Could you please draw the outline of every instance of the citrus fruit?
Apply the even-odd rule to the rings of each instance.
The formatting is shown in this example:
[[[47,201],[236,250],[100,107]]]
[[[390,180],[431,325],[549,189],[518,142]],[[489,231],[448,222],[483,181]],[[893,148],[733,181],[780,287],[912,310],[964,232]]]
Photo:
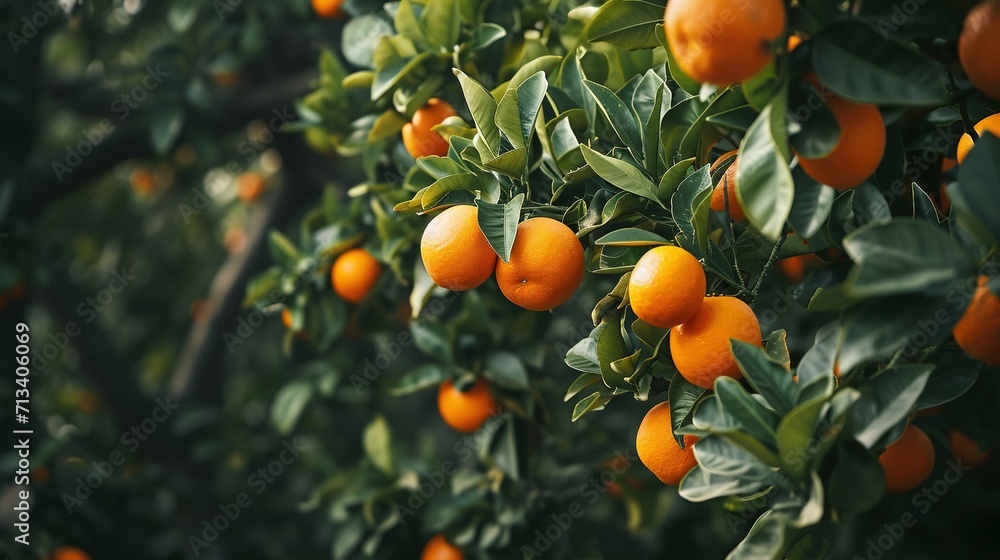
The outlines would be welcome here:
[[[978,442],[959,431],[952,429],[947,434],[950,451],[964,464],[974,468],[979,468],[986,464],[989,460],[992,453],[992,449],[983,449]]]
[[[142,167],[138,167],[131,173],[129,178],[130,186],[137,195],[145,197],[154,194],[156,190],[156,183],[154,175],[148,168]]]
[[[715,212],[723,212],[728,210],[729,215],[733,221],[740,222],[744,221],[746,217],[743,209],[739,202],[737,195],[737,185],[736,181],[737,161],[734,156],[730,165],[718,183],[714,188],[711,196],[710,205],[711,210]]]
[[[799,165],[805,173],[818,182],[840,190],[848,189],[857,185],[873,174],[881,162],[886,146],[886,132],[884,120],[878,108],[873,105],[856,103],[836,96],[831,96],[825,101],[840,128],[840,137],[833,150],[827,155],[816,158],[798,157]]]
[[[682,248],[671,246],[660,246],[648,251],[640,258],[632,272],[628,287],[630,305],[637,316],[648,324],[662,328],[671,328],[688,320],[698,311],[705,296],[706,284],[705,272],[697,259]]]
[[[567,301],[581,284],[584,273],[584,252],[581,244],[572,230],[564,224],[554,219],[541,217],[526,220],[518,225],[515,239],[508,262],[498,261],[496,269],[496,278],[502,292],[512,302],[526,309],[537,311],[549,310]]]
[[[285,327],[293,332],[294,335],[298,338],[304,340],[308,339],[308,335],[304,329],[293,330],[293,316],[291,311],[288,307],[282,309],[281,318],[282,322]]]
[[[382,271],[382,265],[370,254],[362,248],[354,248],[344,253],[336,259],[331,269],[331,281],[334,291],[343,299],[352,303],[358,303],[366,297],[377,281]]]
[[[987,96],[1000,100],[1000,67],[996,62],[996,56],[1000,51],[1000,0],[985,0],[977,5],[967,14],[959,40],[958,48],[961,64],[972,84]]]
[[[266,187],[266,183],[261,175],[253,172],[247,172],[238,176],[236,180],[236,189],[238,198],[244,203],[248,204],[259,199],[264,192]]]
[[[804,254],[778,260],[776,264],[781,272],[789,282],[796,284],[801,283],[805,276],[807,264],[814,258],[811,254]]]
[[[478,207],[469,205],[451,206],[433,218],[428,224],[421,238],[420,251],[424,265],[430,277],[437,285],[451,290],[462,291],[474,288],[482,284],[492,275],[497,263],[497,256],[478,225]]]
[[[745,0],[671,0],[667,3],[664,20],[667,41],[680,69],[696,81],[724,85],[741,82],[763,70],[773,58],[771,43],[781,37],[785,27],[786,15],[784,4],[781,0],[760,0],[752,3]]]
[[[959,320],[953,328],[953,336],[960,347],[970,356],[992,366],[1000,366],[1000,299],[990,291],[987,285],[988,278],[984,276],[979,276],[976,289],[968,306]]]
[[[457,114],[452,106],[443,100],[432,98],[422,107],[415,112],[410,123],[406,123],[402,129],[402,135],[404,146],[408,153],[415,158],[433,155],[440,156],[446,156],[449,148],[448,142],[431,128],[443,122],[447,118]]]
[[[338,19],[346,16],[342,9],[343,0],[312,0],[312,7],[314,11],[319,17],[327,19]]]
[[[421,560],[463,560],[464,557],[460,549],[449,543],[444,534],[437,534],[426,543],[421,555]]]
[[[697,465],[693,450],[697,437],[689,435],[683,437],[685,447],[682,449],[677,443],[673,433],[669,406],[668,402],[661,402],[650,409],[641,422],[636,437],[636,452],[641,462],[660,480],[667,485],[676,486],[687,473]]]
[[[463,392],[454,386],[452,380],[445,381],[439,386],[438,399],[438,407],[441,417],[449,426],[457,431],[465,433],[471,433],[479,429],[488,418],[500,410],[491,393],[488,382],[482,378],[478,378],[474,385]]]
[[[933,469],[935,461],[935,453],[933,445],[930,439],[922,429],[909,424],[899,439],[888,445],[884,452],[879,456],[878,461],[884,470],[886,490],[891,493],[901,493],[909,491],[921,484],[929,476]]]
[[[1000,136],[1000,112],[980,120],[974,127],[977,133],[981,136],[985,133],[991,133],[996,136]],[[960,165],[963,162],[968,153],[974,146],[974,142],[971,136],[966,133],[960,139],[957,148],[957,160]]]
[[[91,560],[90,556],[80,548],[72,546],[61,546],[53,550],[46,558],[46,560]]]
[[[737,339],[762,347],[761,331],[758,320],[751,308],[741,300],[730,296],[706,297],[696,315],[671,330],[669,343],[672,359],[680,374],[688,381],[697,386],[711,389],[716,378],[724,376],[740,379],[742,375],[731,352],[729,339]]]

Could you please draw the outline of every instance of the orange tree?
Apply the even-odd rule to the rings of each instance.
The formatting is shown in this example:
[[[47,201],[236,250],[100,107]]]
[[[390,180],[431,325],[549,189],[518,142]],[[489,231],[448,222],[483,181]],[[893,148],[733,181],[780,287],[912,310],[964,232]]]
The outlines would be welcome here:
[[[853,520],[894,511],[885,491],[945,480],[948,427],[960,427],[982,450],[1000,440],[1000,423],[990,404],[999,394],[989,349],[1000,341],[993,311],[1000,286],[994,254],[1000,235],[1000,138],[974,123],[997,113],[1000,103],[973,84],[995,82],[999,71],[959,39],[972,2],[777,2],[656,0],[475,2],[466,0],[405,0],[393,3],[347,2],[341,50],[323,53],[316,89],[301,100],[299,128],[317,149],[353,157],[365,176],[343,203],[332,190],[292,236],[272,233],[274,267],[250,283],[246,303],[275,311],[287,307],[309,341],[287,334],[284,349],[295,360],[328,356],[338,365],[337,381],[369,405],[364,458],[330,476],[309,504],[329,507],[336,557],[393,557],[394,550],[443,535],[472,558],[584,557],[600,521],[574,475],[613,472],[602,461],[632,447],[643,413],[616,414],[669,401],[669,422],[643,428],[640,445],[663,449],[655,438],[694,448],[676,492],[686,501],[720,503],[740,513],[730,558],[807,558],[866,551]],[[540,217],[568,226],[584,250],[585,278],[574,299],[559,297],[522,309],[508,301],[513,284],[534,282],[514,273],[528,223]],[[496,282],[483,282],[481,246],[449,247],[447,267],[475,280],[460,294],[435,285],[419,257],[423,229],[442,209],[467,206],[498,260]],[[458,439],[451,450],[394,441],[393,432],[412,433],[413,418],[386,420],[414,392],[440,387],[460,406],[488,407],[478,414],[461,409],[475,437]],[[335,258],[360,245],[386,267],[368,298],[351,308],[333,294],[326,278]],[[533,262],[549,286],[575,291],[574,244],[551,232],[548,241],[530,241]],[[659,488],[611,478],[600,490],[624,493],[630,530],[662,522]],[[289,432],[328,378],[294,378],[276,397],[272,412],[276,425]],[[974,33],[999,32],[994,1],[975,10]],[[786,258],[808,263],[808,273],[789,283],[772,270]],[[360,332],[376,341],[367,360],[354,341]],[[926,434],[919,445],[889,445],[909,433]],[[947,165],[964,133],[966,148],[959,166]],[[556,388],[554,380],[566,365],[580,374]],[[652,256],[663,246],[687,254],[678,260]],[[601,426],[605,415],[627,428]],[[960,337],[951,334],[965,313]]]

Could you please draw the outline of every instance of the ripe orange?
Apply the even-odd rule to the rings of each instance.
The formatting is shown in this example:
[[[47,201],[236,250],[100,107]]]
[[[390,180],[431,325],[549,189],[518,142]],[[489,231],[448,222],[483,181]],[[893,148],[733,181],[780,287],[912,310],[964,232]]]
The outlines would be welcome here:
[[[771,43],[779,38],[784,31],[786,20],[785,4],[780,0],[761,0],[753,2],[742,0],[670,0],[667,4],[664,21],[667,40],[681,70],[696,81],[724,85],[741,82],[763,70],[773,58]]]
[[[801,36],[793,34],[789,36],[786,45],[786,52],[791,53],[802,44],[803,40]]]
[[[909,491],[921,484],[929,476],[933,469],[935,461],[935,453],[933,445],[930,439],[923,430],[910,424],[899,438],[888,446],[878,459],[885,475],[886,491],[897,494]]]
[[[483,283],[492,275],[497,263],[497,256],[478,225],[478,207],[469,205],[458,205],[446,209],[429,222],[421,238],[420,251],[424,265],[431,278],[437,285],[451,290],[462,291],[477,287]]]
[[[426,544],[421,555],[421,560],[463,560],[464,556],[460,549],[449,543],[445,536],[439,533],[430,539]]]
[[[962,316],[953,328],[953,336],[960,347],[972,357],[992,366],[1000,366],[1000,299],[990,291],[986,284],[989,279],[985,276],[979,276],[978,285],[968,306]]]
[[[979,121],[974,127],[977,133],[981,136],[985,133],[991,133],[996,136],[1000,136],[1000,113],[996,113]],[[969,151],[973,148],[974,143],[970,134],[963,134],[959,141],[957,148],[957,160],[960,165],[963,162]]]
[[[698,437],[687,435],[683,438],[685,447],[683,449],[677,444],[673,432],[668,402],[661,402],[650,409],[641,422],[636,437],[636,451],[641,462],[666,485],[677,486],[683,477],[698,464],[692,451]]]
[[[840,128],[840,137],[833,151],[825,156],[812,159],[799,156],[799,164],[805,173],[817,181],[837,189],[842,190],[856,186],[873,174],[881,162],[886,146],[886,133],[884,120],[878,108],[873,105],[855,103],[835,96],[830,96],[826,102]]]
[[[952,429],[948,433],[948,438],[949,446],[953,454],[963,463],[973,468],[979,468],[986,464],[989,460],[992,453],[992,449],[983,449],[980,444],[960,431]]]
[[[672,359],[680,374],[694,385],[711,389],[716,378],[726,376],[738,379],[743,377],[732,354],[729,341],[734,338],[762,347],[761,331],[758,320],[751,308],[741,300],[730,296],[706,297],[698,311],[691,319],[671,330],[669,343]]]
[[[53,550],[46,558],[46,560],[91,560],[91,557],[81,549],[73,546],[62,546]]]
[[[343,299],[352,303],[358,303],[366,297],[378,280],[382,270],[382,265],[370,254],[362,248],[354,248],[342,254],[334,263],[331,269],[331,281],[334,291]]]
[[[732,151],[720,157],[712,167],[712,172],[718,166],[730,160],[731,162],[725,173],[713,190],[710,202],[710,209],[715,212],[723,212],[727,210],[727,198],[728,200],[728,212],[733,221],[740,222],[745,220],[745,213],[738,200],[736,177],[737,166],[736,151]]]
[[[499,407],[491,394],[488,382],[483,378],[478,378],[475,384],[465,392],[458,390],[450,380],[444,382],[439,386],[438,399],[438,409],[442,418],[449,426],[457,431],[465,433],[471,433],[479,429],[488,418],[499,411]]]
[[[509,262],[497,261],[496,278],[502,293],[512,302],[526,309],[537,311],[549,310],[567,301],[575,292],[581,283],[584,273],[584,252],[581,244],[571,229],[559,221],[549,218],[533,218],[519,223]]]
[[[346,16],[342,9],[343,0],[312,0],[312,6],[314,11],[319,17],[329,19],[338,19]]]
[[[807,264],[814,258],[812,254],[804,254],[778,260],[777,263],[779,269],[789,282],[796,284],[801,283],[805,276]]]
[[[449,103],[433,97],[422,107],[415,112],[411,121],[403,126],[402,135],[404,146],[408,153],[415,158],[433,155],[446,156],[449,148],[449,143],[439,134],[431,129],[448,118],[457,114],[453,107]]]
[[[959,37],[959,56],[962,66],[973,85],[987,96],[1000,100],[1000,66],[997,66],[995,57],[1000,51],[1000,0],[985,0],[977,5],[967,14],[962,31]]]
[[[673,246],[661,246],[650,250],[641,257],[633,270],[629,281],[628,292],[631,307],[638,317],[651,325],[662,328],[672,328],[691,318],[699,309],[705,296],[706,286],[706,278],[704,270],[698,260],[684,249]]]
[[[248,172],[240,175],[236,178],[236,189],[238,198],[245,204],[251,203],[259,199],[266,189],[266,182],[262,176],[253,172]]]

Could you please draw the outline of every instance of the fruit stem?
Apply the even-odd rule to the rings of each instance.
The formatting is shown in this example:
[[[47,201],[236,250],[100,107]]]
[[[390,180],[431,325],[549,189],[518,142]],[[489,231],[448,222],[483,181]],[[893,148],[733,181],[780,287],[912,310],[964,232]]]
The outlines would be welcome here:
[[[979,135],[975,129],[969,114],[965,95],[959,95],[957,102],[965,131],[972,138],[973,142],[978,141]],[[961,93],[958,88],[952,72],[946,70],[950,86],[950,93]]]
[[[787,239],[787,234],[783,234],[773,246],[767,261],[758,278],[752,290],[754,300],[758,294],[764,280],[776,261],[779,252],[784,243]]]

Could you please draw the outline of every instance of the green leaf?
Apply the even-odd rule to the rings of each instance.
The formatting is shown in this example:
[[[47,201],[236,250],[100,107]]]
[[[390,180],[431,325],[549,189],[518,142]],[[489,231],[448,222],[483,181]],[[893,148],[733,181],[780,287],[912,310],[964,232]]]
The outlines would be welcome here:
[[[682,439],[681,427],[690,422],[695,406],[708,391],[707,389],[693,385],[680,375],[674,375],[668,390],[668,398],[670,405],[672,428],[676,438]]]
[[[832,505],[849,514],[860,514],[872,508],[881,501],[885,493],[884,472],[877,460],[865,447],[853,440],[845,440],[837,446],[835,459],[829,477],[829,499]]]
[[[770,240],[775,241],[783,235],[786,220],[790,214],[794,197],[794,183],[783,151],[787,150],[783,121],[784,109],[783,99],[779,97],[764,109],[748,131],[741,144],[737,170],[738,198],[751,224]]]
[[[682,182],[687,176],[696,158],[692,157],[681,161],[671,166],[662,176],[657,187],[657,198],[661,201],[669,201]]]
[[[167,106],[167,107],[155,109],[150,126],[150,141],[155,153],[160,156],[166,155],[172,148],[183,128],[185,112],[182,106]]]
[[[508,89],[499,103],[495,117],[497,127],[506,135],[515,149],[525,147],[529,142],[535,128],[535,121],[538,116],[548,83],[544,73],[538,71],[515,89]]]
[[[748,534],[726,558],[726,560],[781,560],[785,546],[785,524],[774,512],[768,511],[758,518]]]
[[[826,404],[826,399],[815,399],[798,405],[785,415],[777,429],[777,441],[781,463],[785,469],[800,481],[804,481],[812,465],[813,455],[819,443],[816,436],[818,420]]]
[[[595,375],[591,373],[582,373],[574,382],[570,384],[564,396],[564,402],[568,402],[572,398],[578,394],[583,390],[595,384],[600,383],[601,379],[599,375]],[[584,339],[588,341],[592,339]]]
[[[671,211],[675,222],[681,233],[689,240],[693,240],[701,253],[703,254],[709,242],[708,236],[709,212],[710,199],[713,186],[709,172],[709,166],[705,165],[686,177],[680,184],[671,198]]]
[[[781,415],[787,414],[793,407],[794,399],[797,388],[791,378],[791,374],[780,365],[771,360],[764,350],[752,344],[733,338],[730,342],[732,353],[744,375],[753,388],[765,398],[775,409]]]
[[[957,349],[946,349],[939,357],[923,391],[914,406],[917,411],[944,404],[953,400],[966,393],[975,383],[983,366],[982,362],[973,359],[964,352]]]
[[[1000,206],[1000,191],[997,187],[1000,183],[1000,138],[989,132],[982,134],[959,168],[959,180],[957,185],[952,185],[949,190],[953,203],[963,215],[971,216],[991,234],[994,242],[1000,242],[1000,217],[996,211]]]
[[[500,387],[518,390],[526,390],[530,389],[527,371],[521,359],[511,352],[503,351],[497,351],[486,356],[483,365],[483,375]]]
[[[438,385],[452,376],[452,372],[451,368],[435,363],[427,363],[417,367],[406,374],[396,382],[390,393],[393,396],[402,396],[433,387],[437,387]]]
[[[590,22],[588,28],[588,35],[591,42],[608,42],[618,47],[630,50],[654,48],[660,44],[656,32],[656,26],[663,23],[664,9],[662,5],[642,1],[628,0],[612,0],[601,7]]]
[[[499,154],[501,140],[500,131],[495,122],[498,104],[486,89],[479,83],[461,71],[455,68],[454,73],[458,78],[468,106],[478,130],[479,137],[483,139],[491,155],[495,157]]]
[[[869,449],[873,448],[888,431],[904,420],[911,411],[925,387],[931,372],[935,367],[931,364],[898,366],[885,370],[875,377],[866,385],[861,388],[861,397],[851,410],[851,423],[854,429],[855,437],[862,445]]]
[[[715,380],[715,391],[721,406],[740,423],[746,432],[774,450],[777,446],[776,431],[779,420],[772,411],[768,410],[752,397],[739,382],[723,375]]]
[[[635,228],[622,228],[605,235],[595,241],[595,245],[628,246],[653,246],[669,244],[671,242],[663,237],[647,230]]]
[[[394,465],[391,444],[391,435],[389,426],[384,417],[379,415],[364,429],[362,441],[367,456],[377,468],[387,475],[394,475]]]
[[[372,14],[366,14],[350,19],[344,26],[341,41],[341,51],[345,59],[353,65],[362,68],[374,69],[374,53],[382,36],[393,34],[392,25],[383,18]]]
[[[508,263],[515,238],[520,217],[522,205],[525,197],[523,193],[519,193],[508,202],[504,204],[493,204],[480,199],[476,201],[478,208],[478,225],[501,260]]]
[[[287,236],[276,230],[269,231],[268,242],[269,251],[273,260],[285,266],[290,266],[297,262],[302,256],[298,249]]]
[[[772,471],[768,466],[761,462],[753,455],[741,447],[726,440],[723,436],[715,435],[709,435],[699,440],[693,447],[696,457],[701,468],[716,474],[760,481],[763,483],[772,482]]]
[[[620,140],[637,160],[642,156],[642,149],[641,132],[632,112],[615,93],[603,85],[584,79],[584,84],[596,102],[598,109],[610,125]]]
[[[567,353],[564,359],[565,363],[570,367],[576,370],[591,374],[600,374],[601,371],[597,353],[597,343],[595,338],[587,337],[576,343]]]
[[[611,389],[622,389],[631,391],[635,388],[625,380],[625,376],[615,371],[612,367],[611,363],[629,355],[620,327],[620,323],[614,322],[612,323],[604,323],[597,328],[597,353],[600,365],[602,378],[606,386]]]
[[[613,398],[612,395],[605,394],[600,392],[595,392],[578,402],[575,406],[572,414],[571,421],[574,422],[587,413],[603,409],[606,404]]]
[[[417,319],[410,322],[410,329],[416,347],[426,354],[446,361],[451,362],[453,358],[451,341],[447,331],[443,326],[433,323],[423,319]]]
[[[632,193],[662,205],[656,194],[656,188],[650,179],[639,169],[623,161],[603,155],[582,144],[580,149],[585,159],[594,171],[603,179],[614,186],[624,191]]]
[[[722,497],[740,496],[753,494],[770,485],[769,481],[752,478],[745,478],[727,475],[722,475],[710,472],[696,465],[682,480],[679,486],[679,494],[686,500],[693,502],[701,502]]]
[[[311,383],[305,380],[298,380],[285,385],[276,395],[271,407],[271,422],[281,434],[288,434],[293,429],[306,405],[313,396],[313,387]]]
[[[834,365],[837,353],[840,330],[840,322],[833,322],[819,328],[816,332],[813,345],[806,352],[801,359],[796,371],[798,377],[799,391],[819,378],[828,377],[832,379]]]
[[[791,208],[788,218],[789,224],[797,235],[804,239],[810,239],[819,232],[827,223],[836,195],[835,190],[816,181],[807,175],[800,166],[796,166],[792,171],[794,186],[794,194]]]
[[[450,52],[459,41],[461,30],[461,20],[457,0],[428,0],[425,7],[420,16],[421,22],[427,31],[426,35],[427,39],[432,45],[444,50]]]
[[[821,82],[843,97],[856,101],[878,104],[914,106],[938,106],[948,103],[948,95],[944,75],[932,59],[920,52],[914,45],[902,41],[890,35],[884,35],[872,24],[854,18],[828,24],[810,39],[814,68]]]
[[[472,32],[472,37],[469,43],[469,49],[477,50],[486,48],[507,35],[506,29],[499,25],[492,23],[485,22],[477,25]]]
[[[887,224],[856,230],[843,239],[843,247],[855,263],[847,278],[845,290],[849,296],[864,298],[910,293],[918,293],[930,296],[944,294],[962,279],[975,275],[977,262],[942,229],[923,220],[897,219]]]

